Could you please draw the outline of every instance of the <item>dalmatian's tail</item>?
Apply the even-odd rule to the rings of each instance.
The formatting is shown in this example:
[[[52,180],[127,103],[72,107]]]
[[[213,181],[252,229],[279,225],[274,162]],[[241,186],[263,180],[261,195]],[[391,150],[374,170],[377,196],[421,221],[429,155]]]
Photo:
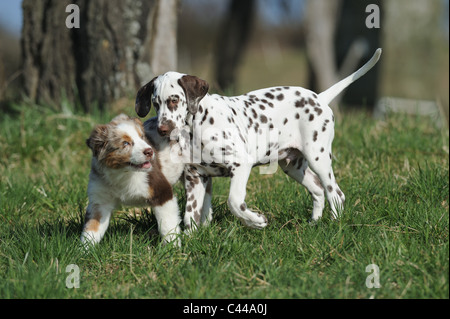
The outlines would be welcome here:
[[[378,48],[373,56],[365,65],[355,72],[346,78],[337,83],[325,91],[319,94],[319,99],[321,103],[328,104],[338,95],[346,88],[351,84],[367,73],[371,69],[375,66],[381,56],[382,50],[381,48]]]

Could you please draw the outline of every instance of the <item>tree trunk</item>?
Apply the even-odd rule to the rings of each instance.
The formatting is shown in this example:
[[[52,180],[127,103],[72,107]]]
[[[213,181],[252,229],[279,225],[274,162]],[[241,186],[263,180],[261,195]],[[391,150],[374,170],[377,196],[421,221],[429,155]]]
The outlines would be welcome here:
[[[134,94],[137,89],[156,74],[153,66],[161,64],[159,59],[152,59],[154,51],[161,52],[159,41],[152,41],[162,27],[156,21],[162,7],[168,3],[164,0],[23,0],[24,24],[22,35],[22,42],[24,73],[24,87],[29,97],[36,102],[59,105],[64,94],[71,103],[79,102],[84,111],[90,112],[96,107],[103,109],[112,101],[121,97]],[[80,13],[80,28],[66,28],[66,18],[70,13],[65,12],[66,6],[71,3],[78,5]],[[176,62],[176,43],[174,39],[166,39],[171,44],[162,50],[170,51],[172,58],[169,63]],[[170,26],[172,31],[169,37],[176,37],[176,22]],[[169,10],[176,10],[176,5],[163,12],[167,17]],[[176,21],[176,12],[172,12],[172,21]]]
[[[6,83],[4,72],[4,69],[2,60],[0,57],[0,103],[2,102],[3,98],[3,93],[5,89]]]
[[[216,77],[218,85],[223,90],[231,89],[235,82],[237,67],[245,50],[245,46],[248,41],[252,25],[254,14],[255,4],[255,0],[231,0],[227,16],[224,21],[221,31],[218,38],[216,57]]]
[[[104,108],[107,103],[122,96],[130,94],[136,90],[142,82],[137,71],[137,66],[146,68],[150,71],[149,61],[142,61],[143,51],[147,35],[152,33],[147,22],[151,11],[155,6],[155,1],[145,1],[97,0],[93,1],[85,0],[76,1],[80,8],[81,20],[81,28],[72,30],[76,64],[76,81],[81,102],[85,111],[91,111],[93,103],[97,102],[100,109]]]
[[[65,7],[72,2],[68,0],[24,0],[22,5],[23,9],[23,25],[21,42],[23,66],[23,77],[25,93],[34,101],[38,101],[45,104],[58,105],[64,95],[72,102],[75,97],[75,65],[70,30],[66,28],[65,23],[66,16]]]
[[[381,33],[379,28],[368,28],[365,23],[367,14],[365,11],[368,3],[364,1],[343,0],[342,8],[336,31],[335,44],[336,50],[335,54],[336,58],[336,62],[339,68],[339,81],[361,67],[370,59],[377,48],[381,47]],[[377,102],[378,96],[378,90],[379,66],[377,65],[361,79],[352,84],[341,97],[343,104],[347,106],[360,108],[364,106],[368,108],[373,108]],[[371,0],[369,4],[377,4],[381,11],[380,17],[383,17],[382,5],[381,0]],[[360,50],[358,50],[358,43],[360,43]],[[345,66],[352,63],[350,67]]]
[[[177,67],[177,38],[176,34],[177,30],[177,15],[179,0],[163,0],[158,3],[155,19],[153,19],[155,27],[155,32],[152,39],[153,55],[151,61],[151,63],[154,73],[161,74],[170,71],[176,71]]]
[[[317,92],[321,92],[325,90],[337,81],[337,68],[334,56],[335,51],[334,40],[337,22],[341,5],[341,0],[327,1],[329,0],[308,0],[307,4],[306,31],[306,46],[310,69],[310,88]]]
[[[322,92],[360,67],[368,60],[379,46],[380,38],[379,29],[369,29],[365,24],[367,14],[365,10],[368,3],[354,0],[337,0],[333,1],[323,0],[308,0],[306,24],[307,30],[307,36],[306,43],[309,62],[310,87],[313,91]],[[333,100],[330,106],[339,114],[338,104],[343,98],[346,105],[361,105],[372,106],[376,103],[378,83],[378,74],[376,66],[363,79],[351,85],[346,93],[341,94]],[[370,3],[380,5],[381,0],[374,0]]]

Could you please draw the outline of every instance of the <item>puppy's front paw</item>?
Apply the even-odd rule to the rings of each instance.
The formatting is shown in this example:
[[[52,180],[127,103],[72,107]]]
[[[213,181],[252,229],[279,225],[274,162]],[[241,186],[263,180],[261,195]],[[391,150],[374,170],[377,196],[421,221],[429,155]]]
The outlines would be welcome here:
[[[83,231],[81,235],[81,242],[83,246],[87,249],[90,247],[95,246],[100,240],[101,239],[99,234],[97,233],[99,232],[87,231]]]

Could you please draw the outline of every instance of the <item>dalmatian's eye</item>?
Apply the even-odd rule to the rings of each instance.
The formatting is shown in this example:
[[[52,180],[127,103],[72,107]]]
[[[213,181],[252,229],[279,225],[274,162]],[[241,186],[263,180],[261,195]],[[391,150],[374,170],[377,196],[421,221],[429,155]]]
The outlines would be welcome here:
[[[173,96],[171,100],[171,101],[173,104],[177,104],[179,101],[179,97],[177,96]]]

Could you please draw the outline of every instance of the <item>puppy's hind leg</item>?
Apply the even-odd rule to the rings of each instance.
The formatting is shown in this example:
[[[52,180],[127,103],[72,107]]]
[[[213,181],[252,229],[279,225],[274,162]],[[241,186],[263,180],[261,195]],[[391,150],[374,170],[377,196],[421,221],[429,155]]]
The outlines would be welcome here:
[[[344,209],[345,196],[336,181],[334,173],[331,164],[332,164],[331,157],[331,147],[329,149],[319,155],[315,155],[311,156],[311,153],[307,154],[308,164],[312,171],[317,175],[320,180],[320,184],[323,186],[325,194],[330,205],[332,212],[332,219],[338,219],[341,215]]]
[[[305,187],[309,192],[313,200],[313,209],[312,214],[311,221],[316,221],[322,217],[322,213],[325,205],[325,196],[324,189],[321,184],[320,180],[317,175],[310,170],[308,166],[308,162],[303,158],[296,158],[292,164],[288,165],[285,160],[278,162],[283,171],[289,176]]]

